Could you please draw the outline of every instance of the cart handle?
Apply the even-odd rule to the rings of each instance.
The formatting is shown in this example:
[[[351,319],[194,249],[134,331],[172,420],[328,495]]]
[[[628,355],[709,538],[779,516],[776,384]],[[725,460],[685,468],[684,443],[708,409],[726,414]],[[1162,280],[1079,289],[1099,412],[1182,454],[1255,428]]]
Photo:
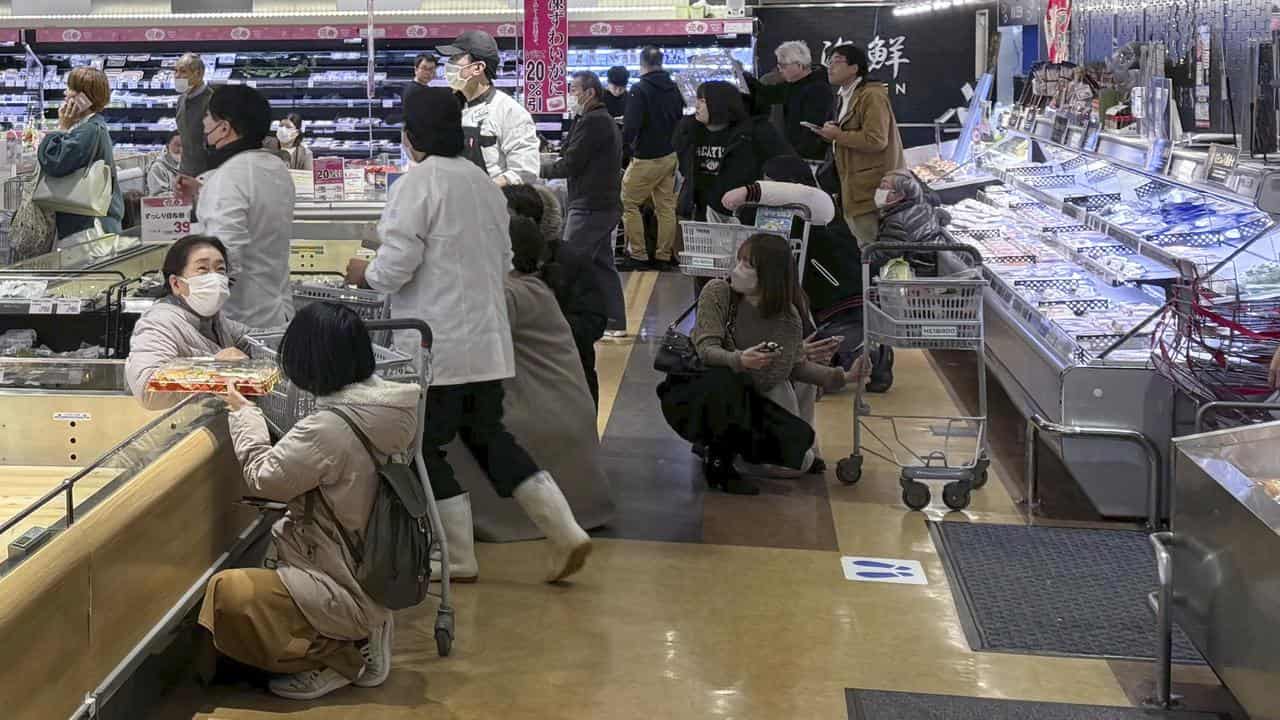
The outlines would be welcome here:
[[[971,245],[960,243],[910,243],[876,242],[865,246],[861,250],[864,258],[870,257],[875,251],[896,252],[955,252],[969,255],[978,265],[982,264],[982,257],[979,251]]]
[[[425,321],[414,318],[397,318],[395,319],[371,320],[364,321],[367,329],[371,332],[381,330],[418,330],[421,340],[421,348],[431,349],[433,342],[433,333],[430,327]]]

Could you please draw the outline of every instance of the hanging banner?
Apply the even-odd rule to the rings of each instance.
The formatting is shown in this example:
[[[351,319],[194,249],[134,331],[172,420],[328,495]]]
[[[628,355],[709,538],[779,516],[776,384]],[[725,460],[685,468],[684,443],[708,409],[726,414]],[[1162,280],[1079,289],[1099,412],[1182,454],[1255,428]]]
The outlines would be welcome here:
[[[566,111],[568,30],[567,0],[524,0],[523,56],[524,98],[526,109],[533,113],[562,113]]]
[[[1071,0],[1049,0],[1046,6],[1045,21],[1046,42],[1048,51],[1048,59],[1050,63],[1060,63],[1069,61],[1071,10],[1072,5]]]

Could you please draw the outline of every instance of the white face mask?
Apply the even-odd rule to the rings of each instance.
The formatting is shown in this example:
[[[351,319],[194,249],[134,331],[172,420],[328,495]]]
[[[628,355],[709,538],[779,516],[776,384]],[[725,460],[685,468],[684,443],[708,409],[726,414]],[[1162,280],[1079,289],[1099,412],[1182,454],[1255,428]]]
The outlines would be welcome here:
[[[183,279],[188,288],[188,294],[183,299],[191,310],[202,317],[211,317],[218,313],[229,297],[229,279],[225,274],[218,272],[211,272]]]
[[[468,82],[461,77],[463,66],[450,63],[445,66],[445,78],[449,87],[456,92],[461,92],[466,86]]]
[[[758,275],[756,270],[748,267],[740,261],[732,270],[730,279],[732,289],[740,294],[749,296],[757,293],[758,289]]]
[[[286,146],[291,144],[298,136],[298,130],[295,128],[281,126],[277,131],[277,138],[281,144]]]
[[[567,100],[568,103],[567,108],[569,113],[576,116],[581,114],[582,109],[579,96],[570,94]]]
[[[874,203],[876,207],[883,208],[889,205],[889,195],[891,191],[883,188],[879,188],[875,191],[874,198]]]
[[[185,94],[190,88],[190,81],[186,78],[179,78],[175,77],[174,82],[174,88],[177,92]]]

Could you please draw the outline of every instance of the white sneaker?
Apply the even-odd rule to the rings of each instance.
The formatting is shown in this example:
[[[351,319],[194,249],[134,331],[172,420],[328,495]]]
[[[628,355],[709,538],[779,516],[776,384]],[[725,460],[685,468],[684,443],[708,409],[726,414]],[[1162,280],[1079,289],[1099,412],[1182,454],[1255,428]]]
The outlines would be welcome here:
[[[577,572],[583,567],[592,547],[590,537],[577,523],[567,502],[551,475],[545,471],[541,471],[522,482],[515,490],[514,497],[522,508],[547,539],[551,550],[547,582],[557,582]]]
[[[269,681],[269,689],[274,695],[295,700],[315,700],[352,684],[351,680],[331,668],[326,667],[321,669],[277,677]]]
[[[618,340],[627,338],[628,334],[626,330],[606,330],[604,334],[605,339]]]
[[[393,631],[394,627],[393,616],[389,616],[386,622],[380,627],[374,630],[366,641],[358,646],[365,663],[365,667],[359,678],[352,683],[359,687],[366,688],[377,687],[384,683],[391,671],[392,657]]]

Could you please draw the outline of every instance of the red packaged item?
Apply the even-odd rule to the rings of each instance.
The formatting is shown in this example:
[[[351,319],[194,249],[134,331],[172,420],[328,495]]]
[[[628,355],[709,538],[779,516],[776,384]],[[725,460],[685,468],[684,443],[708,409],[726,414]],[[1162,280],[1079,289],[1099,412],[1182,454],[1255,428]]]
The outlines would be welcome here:
[[[267,395],[280,379],[280,371],[273,361],[265,360],[221,361],[210,358],[183,358],[170,363],[153,373],[147,384],[147,389],[154,392],[193,393],[224,393],[230,382],[237,391],[247,397]]]

